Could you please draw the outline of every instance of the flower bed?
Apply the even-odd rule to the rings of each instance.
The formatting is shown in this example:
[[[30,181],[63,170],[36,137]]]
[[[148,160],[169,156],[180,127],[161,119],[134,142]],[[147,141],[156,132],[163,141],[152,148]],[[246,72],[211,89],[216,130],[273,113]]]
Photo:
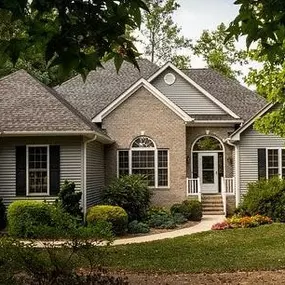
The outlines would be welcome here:
[[[214,230],[220,230],[238,228],[248,228],[255,227],[266,224],[270,224],[272,223],[272,219],[266,216],[260,215],[256,214],[258,215],[250,216],[246,216],[242,217],[235,215],[230,218],[228,218],[224,221],[220,223],[214,224],[211,229]]]

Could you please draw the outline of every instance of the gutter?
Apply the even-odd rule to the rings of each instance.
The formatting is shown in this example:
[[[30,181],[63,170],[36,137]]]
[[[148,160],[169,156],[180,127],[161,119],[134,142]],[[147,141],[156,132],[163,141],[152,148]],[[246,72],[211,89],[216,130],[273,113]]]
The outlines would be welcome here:
[[[86,174],[87,166],[87,144],[96,140],[99,137],[96,135],[94,135],[93,138],[90,139],[85,141],[82,146],[83,146],[83,213],[84,221],[85,223],[87,208],[87,172]]]
[[[240,203],[240,152],[239,145],[237,145],[231,142],[229,137],[223,141],[225,142],[229,145],[234,147],[235,149],[235,177],[236,195],[236,207],[238,207]]]

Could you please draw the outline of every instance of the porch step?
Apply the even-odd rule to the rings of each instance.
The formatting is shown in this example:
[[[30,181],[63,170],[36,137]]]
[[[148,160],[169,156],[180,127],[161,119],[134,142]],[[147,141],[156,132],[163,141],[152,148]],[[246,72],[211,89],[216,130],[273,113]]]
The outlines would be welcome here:
[[[224,215],[223,204],[223,202],[221,194],[213,194],[209,195],[202,195],[202,210],[204,215]]]

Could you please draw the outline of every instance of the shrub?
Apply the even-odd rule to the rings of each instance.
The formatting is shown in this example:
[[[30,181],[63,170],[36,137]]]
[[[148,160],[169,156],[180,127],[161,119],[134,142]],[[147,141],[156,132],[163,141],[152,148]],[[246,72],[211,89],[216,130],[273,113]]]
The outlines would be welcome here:
[[[35,227],[40,226],[51,226],[51,215],[50,206],[46,203],[35,201],[16,201],[9,205],[8,210],[7,216],[8,222],[8,231],[11,236],[22,237],[34,237],[34,231]]]
[[[66,212],[73,216],[82,218],[82,210],[80,206],[80,202],[82,194],[81,192],[76,192],[75,189],[75,184],[76,183],[65,180],[62,186],[58,195],[59,199],[59,203],[63,208]]]
[[[3,200],[4,199],[0,198],[0,229],[1,229],[5,228],[6,224],[6,208],[3,202]]]
[[[226,221],[222,221],[224,222],[214,224],[211,228],[213,230],[223,230],[231,228],[230,224]]]
[[[175,223],[176,224],[182,224],[187,222],[187,220],[184,216],[183,214],[179,213],[174,213],[172,216]]]
[[[170,210],[173,215],[179,213],[183,215],[187,220],[196,221],[200,221],[202,217],[202,203],[197,200],[186,200],[179,204],[174,204],[171,208]]]
[[[244,197],[243,201],[241,205],[241,209],[250,215],[254,215],[259,214],[267,216],[271,218],[276,221],[285,222],[285,180],[280,179],[277,177],[271,179],[258,181],[253,183],[249,183],[248,188],[248,192]]]
[[[122,234],[126,231],[128,223],[128,216],[125,210],[119,206],[103,205],[92,206],[88,211],[87,216],[87,222],[89,226],[94,225],[99,221],[106,221],[112,224],[112,229],[115,234]]]
[[[148,214],[148,224],[150,227],[164,229],[171,229],[176,227],[176,224],[174,220],[172,215],[163,208],[157,207],[155,207],[150,210]]]
[[[148,187],[147,182],[145,176],[139,175],[126,175],[112,181],[112,182],[105,191],[104,196],[104,200],[106,204],[114,205],[119,206],[126,210],[130,221],[136,220],[140,221],[144,219],[147,211],[150,205],[151,191]]]
[[[148,233],[150,230],[149,226],[145,223],[141,222],[136,221],[138,220],[133,220],[135,221],[130,222],[128,226],[128,232],[133,234],[140,233]]]

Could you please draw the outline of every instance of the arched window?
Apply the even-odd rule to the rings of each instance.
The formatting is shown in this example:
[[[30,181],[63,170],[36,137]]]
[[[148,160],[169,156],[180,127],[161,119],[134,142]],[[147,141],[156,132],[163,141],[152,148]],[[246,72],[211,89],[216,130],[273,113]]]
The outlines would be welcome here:
[[[157,149],[155,144],[153,140],[146,136],[139,136],[132,142],[129,150],[118,150],[118,176],[129,174],[141,174],[146,176],[148,180],[149,186],[154,187],[168,187],[168,150],[162,149]]]
[[[200,151],[211,150],[215,150],[222,151],[223,149],[223,148],[220,142],[216,138],[209,136],[205,136],[199,139],[198,139],[193,148],[193,151]]]

